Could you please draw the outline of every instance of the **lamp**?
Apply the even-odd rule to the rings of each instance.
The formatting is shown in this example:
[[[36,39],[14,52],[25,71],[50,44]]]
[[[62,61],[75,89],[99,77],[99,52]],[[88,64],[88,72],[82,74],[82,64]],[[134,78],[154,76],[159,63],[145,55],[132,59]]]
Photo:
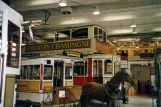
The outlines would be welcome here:
[[[136,34],[137,32],[134,26],[132,33],[132,34]]]
[[[112,41],[116,43],[117,41],[116,36],[115,39]]]
[[[69,0],[68,1],[71,2],[76,3],[77,4],[87,6],[85,7],[95,8],[95,12],[94,10],[93,15],[99,15],[100,13],[99,8],[98,10],[97,6],[95,7],[83,4],[75,1]],[[67,0],[60,0],[59,5],[59,6],[63,7],[67,6],[67,2]]]
[[[59,5],[59,6],[63,7],[67,6],[67,4],[66,0],[60,0]]]
[[[136,22],[135,24],[133,20],[132,22],[133,23],[129,26],[133,28],[136,27]]]
[[[136,26],[136,24],[133,24],[129,27],[135,28]]]
[[[94,12],[92,13],[95,15],[99,15],[100,13],[99,9],[98,9],[96,5],[96,8]]]

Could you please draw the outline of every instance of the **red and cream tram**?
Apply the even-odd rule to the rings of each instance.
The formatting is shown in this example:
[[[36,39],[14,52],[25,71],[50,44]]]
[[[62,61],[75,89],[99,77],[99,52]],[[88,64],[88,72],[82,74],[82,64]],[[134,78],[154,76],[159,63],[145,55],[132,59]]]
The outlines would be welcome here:
[[[32,101],[41,103],[45,101],[51,101],[56,104],[61,103],[54,97],[59,97],[59,92],[58,95],[51,95],[53,89],[61,89],[61,87],[67,87],[80,86],[88,82],[93,82],[104,83],[110,79],[114,74],[115,72],[119,71],[119,63],[120,59],[118,55],[113,55],[113,45],[107,41],[107,31],[101,27],[96,25],[91,25],[87,26],[80,27],[61,30],[57,31],[53,36],[55,37],[55,42],[42,43],[38,44],[30,45],[26,45],[23,47],[25,51],[24,55],[29,54],[34,55],[34,53],[38,53],[35,59],[31,57],[32,58],[23,59],[21,67],[21,74],[18,80],[18,86],[19,96],[18,100],[24,100],[28,99]],[[46,92],[50,93],[50,98],[46,95],[43,94]],[[51,37],[50,36],[45,38],[47,39]],[[70,93],[74,93],[71,90]],[[69,100],[70,95],[68,95]]]

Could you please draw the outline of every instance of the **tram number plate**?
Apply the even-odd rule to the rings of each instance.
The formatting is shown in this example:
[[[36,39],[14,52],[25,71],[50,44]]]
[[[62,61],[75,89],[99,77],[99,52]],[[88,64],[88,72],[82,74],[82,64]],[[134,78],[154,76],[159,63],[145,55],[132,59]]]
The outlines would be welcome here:
[[[65,90],[59,90],[59,98],[65,98]]]

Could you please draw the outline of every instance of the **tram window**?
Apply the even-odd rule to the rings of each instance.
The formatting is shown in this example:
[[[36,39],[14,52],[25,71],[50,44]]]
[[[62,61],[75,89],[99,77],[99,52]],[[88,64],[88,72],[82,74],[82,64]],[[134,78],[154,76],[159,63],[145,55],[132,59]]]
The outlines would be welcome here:
[[[19,66],[19,51],[20,45],[19,47],[20,43],[20,38],[19,34],[20,36],[20,31],[19,27],[14,24],[13,23],[9,21],[8,24],[8,49],[7,62],[7,66],[14,67],[18,68]]]
[[[97,60],[96,59],[93,63],[93,76],[97,76],[98,74],[97,64]]]
[[[104,63],[105,71],[104,69],[104,74],[112,74],[113,68],[112,64],[112,60],[108,59],[109,60],[105,60]]]
[[[88,36],[88,28],[79,28],[81,29],[73,30],[72,33],[72,38],[77,39],[87,38]]]
[[[28,75],[27,79],[33,79],[33,65],[27,65],[27,77]]]
[[[101,29],[99,29],[99,34],[98,39],[102,41],[103,39],[103,30]]]
[[[103,41],[106,42],[106,32],[103,32]]]
[[[63,71],[63,65],[64,67],[63,63],[65,62],[61,61],[55,61],[54,64],[54,77],[60,78],[60,73],[64,72]]]
[[[94,27],[94,35],[97,36],[98,34],[98,28],[96,27]]]
[[[65,66],[65,79],[72,79],[72,74],[73,76],[72,71],[72,67],[70,66]]]
[[[103,30],[101,29],[99,29],[99,35],[102,35],[103,34]]]
[[[52,76],[53,66],[51,65],[44,65],[44,80],[52,80]]]
[[[56,42],[57,41],[70,40],[70,35],[69,35],[62,33],[58,33],[58,35],[57,33],[58,37],[55,37]]]
[[[20,79],[27,79],[27,73],[26,75],[27,70],[27,66],[23,66],[22,64],[20,72]]]
[[[33,71],[34,75],[34,79],[36,80],[39,80],[40,78],[40,65],[34,65],[34,73]]]
[[[84,64],[84,62],[75,62],[74,67],[74,76],[86,76],[87,74],[87,60]]]

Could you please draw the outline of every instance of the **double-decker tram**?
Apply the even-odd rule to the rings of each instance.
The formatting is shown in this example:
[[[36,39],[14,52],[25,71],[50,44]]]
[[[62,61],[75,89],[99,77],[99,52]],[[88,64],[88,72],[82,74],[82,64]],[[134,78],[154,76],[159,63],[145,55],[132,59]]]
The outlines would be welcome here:
[[[15,107],[16,97],[16,86],[17,88],[16,80],[16,76],[20,74],[20,70],[21,52],[21,35],[22,37],[21,29],[22,29],[21,25],[23,21],[23,19],[21,15],[7,5],[1,1],[0,2],[0,107]]]
[[[113,54],[113,45],[107,41],[107,31],[103,28],[99,26],[95,25],[91,25],[87,26],[84,26],[67,29],[59,30],[54,34],[52,35],[55,39],[54,43],[50,41],[51,36],[45,36],[49,42],[35,44],[33,45],[25,45],[23,48],[24,52],[22,56],[27,55],[31,57],[24,57],[22,61],[21,67],[21,71],[18,81],[17,79],[18,87],[18,101],[24,101],[27,99],[34,103],[38,103],[41,105],[47,102],[56,105],[64,104],[73,102],[78,101],[81,93],[81,86],[86,83],[91,82],[105,83],[113,76],[115,72],[119,71],[119,63],[120,59],[119,56]]]

